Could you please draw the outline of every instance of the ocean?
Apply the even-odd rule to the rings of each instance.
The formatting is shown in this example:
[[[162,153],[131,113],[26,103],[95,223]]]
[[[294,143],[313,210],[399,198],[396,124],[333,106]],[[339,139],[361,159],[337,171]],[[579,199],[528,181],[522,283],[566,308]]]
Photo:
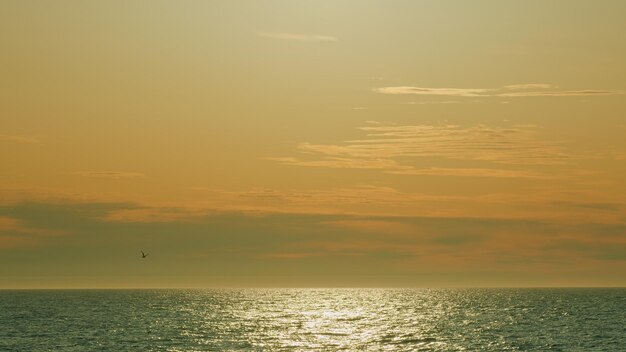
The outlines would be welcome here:
[[[229,289],[197,290],[0,290],[0,351],[279,351],[626,351],[626,289],[538,288],[534,289]]]

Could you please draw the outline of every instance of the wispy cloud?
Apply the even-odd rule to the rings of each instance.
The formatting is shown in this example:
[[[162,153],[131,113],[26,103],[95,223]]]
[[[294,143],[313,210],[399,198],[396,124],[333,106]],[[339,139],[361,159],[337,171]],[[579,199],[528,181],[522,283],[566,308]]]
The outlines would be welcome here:
[[[307,258],[326,256],[330,255],[325,252],[319,251],[321,252],[275,252],[265,253],[260,256],[263,258],[271,259],[286,260],[299,260]]]
[[[189,221],[200,216],[206,215],[209,211],[205,210],[199,210],[190,208],[176,207],[139,207],[135,208],[119,209],[108,212],[102,219],[109,222],[126,223],[156,223],[179,222]]]
[[[317,167],[337,168],[360,169],[395,169],[400,167],[394,160],[384,159],[358,159],[346,157],[343,158],[339,157],[329,157],[324,160],[314,160],[306,161],[291,157],[279,157],[275,158],[269,157],[268,160],[276,161],[283,164],[290,165]],[[307,145],[301,145],[301,149],[306,149],[307,147],[315,150],[316,146],[305,144]],[[323,148],[325,146],[318,146]]]
[[[22,220],[16,218],[0,215],[0,249],[20,247],[37,245],[44,239],[48,237],[55,237],[65,235],[69,233],[69,231],[64,231],[41,228],[36,228],[31,226],[27,226]]]
[[[387,186],[367,184],[325,189],[290,189],[260,188],[238,191],[231,191],[198,187],[193,188],[194,192],[202,192],[203,206],[211,204],[217,209],[256,214],[283,213],[316,214],[351,214],[400,217],[411,216],[444,217],[524,218],[535,219],[546,219],[570,223],[581,222],[624,223],[623,211],[626,205],[618,196],[602,193],[548,191],[540,188],[527,188],[522,192],[507,193],[492,190],[480,195],[461,195],[439,194],[437,189],[426,191],[429,193],[404,191]],[[509,177],[538,178],[546,176],[528,171],[465,169],[458,170],[442,168],[430,173],[445,174],[454,173],[454,176],[479,177],[483,173],[491,173],[487,177]],[[555,177],[542,179],[542,183],[546,182],[546,188],[558,188],[558,184],[563,182]],[[198,210],[190,209],[188,214],[199,214]]]
[[[298,147],[301,153],[299,157],[273,157],[268,159],[287,165],[313,167],[362,169],[377,169],[389,174],[458,176],[512,178],[536,178],[547,177],[541,173],[520,169],[520,167],[543,165],[568,165],[573,157],[565,152],[558,143],[542,140],[533,125],[522,125],[507,127],[491,127],[482,125],[471,127],[452,125],[370,125],[359,128],[366,133],[365,138],[346,141],[340,144],[325,144],[301,143]],[[423,166],[427,159],[429,163],[450,164],[444,160],[463,161],[458,167],[442,167],[438,165]],[[481,166],[468,166],[468,162]],[[485,167],[485,163],[494,165]]]
[[[482,168],[440,168],[432,167],[432,168],[398,170],[391,170],[386,172],[393,174],[416,175],[456,176],[483,177],[514,178],[539,178],[546,177],[541,174],[529,171]]]
[[[549,84],[541,83],[529,83],[525,84],[517,84],[509,85],[502,87],[505,89],[517,90],[532,89],[546,89],[555,88],[555,87]]]
[[[122,178],[141,178],[145,177],[145,174],[136,172],[116,171],[81,171],[73,174],[80,176],[88,177],[107,178],[119,179]]]
[[[460,101],[455,101],[448,100],[444,101],[412,101],[405,104],[412,105],[419,105],[438,104],[456,104],[462,102]]]
[[[41,281],[42,275],[54,275],[59,268],[48,263],[65,257],[64,276],[79,278],[87,271],[94,272],[103,267],[111,268],[110,274],[99,275],[100,279],[108,277],[119,280],[119,273],[128,272],[127,261],[111,261],[111,253],[125,253],[143,247],[158,259],[176,263],[177,267],[159,271],[159,277],[170,275],[178,277],[183,270],[185,281],[192,277],[213,281],[220,276],[242,277],[250,274],[250,268],[254,268],[253,275],[292,275],[303,268],[312,275],[373,275],[388,276],[440,272],[455,273],[449,281],[458,283],[458,278],[491,268],[519,283],[519,277],[513,273],[541,273],[548,285],[566,275],[590,278],[609,275],[622,283],[625,248],[624,224],[599,224],[594,222],[571,224],[529,219],[496,219],[484,217],[429,217],[367,216],[347,214],[269,214],[262,217],[239,213],[210,213],[190,221],[173,223],[101,221],[109,212],[134,209],[131,204],[23,203],[0,208],[0,224],[0,248],[21,247],[20,255],[1,255],[4,277]],[[21,233],[10,232],[21,226],[38,228],[43,226],[49,231],[65,231],[70,235],[45,238],[33,242],[25,241]],[[283,265],[285,260],[300,261],[304,266]],[[145,276],[131,278],[130,284],[136,286]],[[107,247],[106,253],[93,249]],[[413,275],[408,282],[415,282]],[[8,280],[2,280],[4,288]]]
[[[345,187],[325,189],[286,189],[257,188],[241,191],[228,191],[224,190],[193,188],[197,191],[201,191],[206,194],[203,199],[223,209],[228,206],[230,210],[241,212],[262,213],[338,214],[387,215],[399,216],[416,215],[442,216],[456,211],[459,202],[470,200],[448,195],[443,196],[414,193],[405,193],[390,187],[377,185],[356,185],[349,187]],[[457,206],[444,206],[455,202]],[[477,203],[474,198],[472,204]]]
[[[34,137],[30,136],[16,135],[12,135],[0,134],[0,141],[9,141],[23,143],[36,144],[40,143],[40,140]]]
[[[594,96],[611,95],[624,94],[618,91],[600,90],[575,90],[573,91],[539,91],[519,92],[505,93],[497,94],[497,96],[506,97],[557,97],[580,96]]]
[[[565,163],[569,157],[557,143],[541,140],[534,126],[493,127],[482,125],[467,127],[455,125],[405,125],[403,126],[367,126],[359,128],[367,133],[367,139],[354,140],[346,141],[347,145],[343,147],[301,145],[301,149],[312,150],[332,155],[343,152],[355,156],[369,157],[373,156],[386,157],[439,157],[447,159],[487,161],[502,164],[530,165],[535,164],[549,165]]]
[[[281,32],[256,32],[256,36],[267,38],[282,40],[292,41],[315,42],[335,42],[339,40],[336,37],[328,35],[310,34],[291,33]]]
[[[17,219],[9,217],[4,216],[0,216],[0,232],[4,231],[13,230],[17,230],[19,227],[19,222]]]
[[[395,87],[385,87],[376,89],[377,92],[385,94],[405,94],[428,95],[455,96],[471,97],[486,96],[486,93],[490,91],[489,89],[469,88],[429,88],[406,86],[399,86]]]
[[[82,195],[77,196],[66,190],[65,197],[58,193],[43,196],[40,191],[30,195],[6,193],[0,186],[0,217],[5,216],[13,219],[0,219],[0,231],[14,229],[19,225],[20,213],[5,210],[17,204],[35,204],[39,202],[58,204],[73,204],[101,221],[118,224],[129,223],[195,223],[204,216],[215,214],[247,214],[251,216],[267,216],[274,214],[346,215],[404,217],[410,216],[433,217],[465,217],[542,219],[568,223],[596,222],[609,223],[625,223],[624,212],[626,205],[617,193],[598,190],[589,191],[561,186],[563,182],[577,182],[596,179],[595,174],[575,176],[576,170],[568,169],[564,172],[535,174],[530,170],[520,170],[517,166],[510,169],[496,168],[485,170],[478,168],[474,170],[459,165],[461,170],[447,170],[453,167],[444,167],[426,172],[445,174],[455,173],[454,177],[480,177],[475,174],[490,173],[487,177],[521,177],[526,179],[524,187],[507,191],[498,188],[482,190],[476,194],[451,194],[446,187],[420,187],[416,190],[398,189],[389,186],[395,181],[382,177],[374,184],[357,184],[328,188],[261,188],[224,190],[212,187],[188,187],[183,201],[171,202],[156,202],[132,197],[123,199],[100,194]],[[377,172],[401,172],[401,169],[378,169]],[[26,224],[29,229],[37,229],[40,223]],[[8,236],[24,236],[22,232],[5,233]],[[545,177],[541,182],[532,182],[532,177]],[[570,180],[560,179],[562,173],[567,173]],[[519,175],[503,175],[502,172],[517,172]],[[455,183],[454,178],[442,181]],[[389,176],[394,178],[419,176]]]
[[[408,95],[406,94],[419,95],[450,96],[465,97],[557,97],[580,96],[598,96],[624,94],[622,91],[602,90],[559,90],[555,87],[549,84],[541,83],[533,83],[529,84],[517,84],[509,85],[498,88],[433,88],[409,86],[397,86],[377,88],[373,91],[384,94],[399,95]]]

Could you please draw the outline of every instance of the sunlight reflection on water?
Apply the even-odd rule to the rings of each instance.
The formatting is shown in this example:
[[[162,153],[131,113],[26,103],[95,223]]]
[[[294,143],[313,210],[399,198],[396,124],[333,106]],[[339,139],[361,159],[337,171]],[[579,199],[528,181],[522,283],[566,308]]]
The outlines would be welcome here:
[[[309,351],[313,350],[380,351],[433,351],[570,350],[615,351],[626,344],[626,335],[623,326],[626,289],[489,289],[446,290],[370,289],[250,289],[246,290],[204,290],[20,291],[0,291],[0,351],[139,351]]]

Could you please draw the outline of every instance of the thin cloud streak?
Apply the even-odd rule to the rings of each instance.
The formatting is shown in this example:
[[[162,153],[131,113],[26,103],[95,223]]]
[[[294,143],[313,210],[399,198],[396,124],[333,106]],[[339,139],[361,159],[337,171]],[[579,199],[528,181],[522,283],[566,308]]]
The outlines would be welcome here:
[[[542,91],[520,92],[506,93],[498,94],[498,96],[505,97],[557,97],[580,96],[594,96],[613,95],[624,94],[621,92],[616,91],[600,90],[577,90],[575,91]]]
[[[97,218],[102,221],[116,223],[181,223],[196,222],[199,218],[213,214],[247,214],[251,216],[266,216],[270,214],[351,215],[404,217],[411,216],[444,218],[477,217],[508,219],[540,219],[568,223],[580,223],[589,222],[610,224],[624,223],[623,211],[626,207],[622,199],[612,194],[553,190],[547,185],[545,190],[535,188],[521,193],[493,192],[477,195],[461,195],[439,194],[437,189],[416,192],[399,190],[385,185],[356,184],[351,186],[326,189],[289,189],[255,188],[244,190],[228,190],[209,187],[187,187],[188,194],[197,199],[178,202],[169,202],[105,200],[95,197],[85,198],[58,197],[54,198],[28,197],[19,202],[11,202],[0,206],[0,231],[14,229],[19,223],[12,219],[1,219],[2,215],[9,217],[16,215],[1,210],[19,204],[33,204],[39,202],[50,204],[73,204],[79,207],[97,203],[97,209],[105,209],[105,213]],[[437,172],[449,172],[444,169]]]
[[[102,221],[122,223],[130,223],[134,222],[139,223],[158,223],[177,222],[188,221],[197,217],[207,215],[208,211],[199,210],[187,208],[163,207],[146,207],[142,208],[123,209],[112,211],[102,218]]]
[[[298,146],[302,156],[277,157],[265,158],[284,165],[344,169],[364,169],[379,170],[387,174],[425,176],[481,177],[543,179],[555,177],[537,171],[523,170],[519,167],[556,166],[569,165],[575,157],[565,152],[558,143],[541,140],[534,125],[519,125],[506,128],[485,126],[463,127],[455,125],[434,126],[430,125],[371,125],[358,128],[367,133],[364,139],[348,140],[341,144],[324,144],[302,143]],[[442,167],[438,165],[449,164],[443,160],[461,161],[464,165],[457,167]],[[437,164],[424,168],[424,159]],[[493,167],[484,167],[485,163],[493,164]],[[479,165],[467,166],[468,161]],[[510,166],[504,169],[502,165]]]
[[[21,220],[16,218],[0,215],[0,249],[33,246],[40,244],[44,240],[48,238],[63,236],[69,234],[71,231],[44,229],[46,228],[37,228],[27,225]]]
[[[288,33],[282,32],[256,32],[256,35],[260,37],[290,41],[316,42],[335,42],[339,40],[336,37],[327,35],[309,34]]]
[[[5,231],[11,230],[15,230],[19,228],[19,222],[17,219],[5,216],[0,216],[0,232]]]
[[[293,157],[280,157],[274,158],[270,157],[265,159],[279,162],[286,165],[301,166],[335,168],[358,169],[379,169],[400,168],[394,160],[382,159],[362,160],[350,158],[335,158],[331,157],[326,160],[307,161],[303,161]]]
[[[528,126],[522,126],[506,128],[482,126],[464,127],[453,125],[442,126],[422,125],[407,125],[399,126],[378,125],[361,127],[360,130],[367,132],[366,138],[345,141],[343,145],[302,143],[297,148],[307,154],[316,154],[328,157],[328,161],[339,161],[343,158],[359,158],[372,161],[401,157],[440,157],[445,159],[474,160],[488,161],[501,164],[536,165],[546,165],[565,164],[570,157],[564,153],[558,144],[539,140],[535,128]],[[295,163],[301,159],[291,157],[270,159],[287,163]]]
[[[504,86],[503,88],[513,90],[517,90],[536,89],[546,89],[555,88],[555,87],[549,84],[541,83],[532,83],[528,84],[516,84]]]
[[[109,178],[117,179],[124,178],[144,178],[146,174],[135,172],[113,171],[83,171],[74,173],[76,175],[86,177]]]
[[[385,87],[376,89],[377,92],[384,94],[390,94],[394,95],[403,94],[430,95],[450,96],[473,97],[488,96],[486,93],[490,91],[489,89],[467,88],[469,89],[459,88],[429,88],[406,86],[401,86],[397,87]]]
[[[555,87],[549,84],[539,83],[535,84],[519,84],[509,85],[498,88],[434,88],[407,86],[398,86],[377,88],[373,90],[379,93],[393,95],[425,95],[446,96],[469,97],[557,97],[580,96],[595,96],[614,95],[625,94],[621,91],[601,90],[547,90]],[[509,92],[512,90],[516,92]]]
[[[533,165],[557,165],[567,163],[569,157],[557,143],[540,140],[535,128],[528,126],[521,126],[505,128],[480,125],[472,127],[463,127],[455,125],[436,126],[426,125],[406,125],[404,126],[368,126],[359,128],[367,133],[367,139],[348,141],[349,147],[366,155],[376,151],[384,155],[397,156],[424,157],[441,157],[447,159],[491,161],[500,164]]]
[[[528,171],[511,170],[480,168],[442,168],[432,167],[432,168],[397,170],[385,171],[391,174],[414,175],[446,176],[458,176],[481,177],[512,178],[540,178],[545,177],[540,174]]]
[[[412,105],[418,105],[437,104],[455,104],[462,103],[459,101],[451,101],[447,100],[449,101],[412,101],[405,104]]]

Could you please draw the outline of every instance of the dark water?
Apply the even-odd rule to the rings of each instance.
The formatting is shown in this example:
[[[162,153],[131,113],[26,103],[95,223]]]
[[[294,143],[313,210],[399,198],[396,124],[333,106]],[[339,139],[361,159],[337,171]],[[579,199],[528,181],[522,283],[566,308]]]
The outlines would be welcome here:
[[[104,290],[0,291],[0,351],[336,351],[626,351],[626,289],[460,289],[456,290],[398,289],[253,289],[247,290]]]

